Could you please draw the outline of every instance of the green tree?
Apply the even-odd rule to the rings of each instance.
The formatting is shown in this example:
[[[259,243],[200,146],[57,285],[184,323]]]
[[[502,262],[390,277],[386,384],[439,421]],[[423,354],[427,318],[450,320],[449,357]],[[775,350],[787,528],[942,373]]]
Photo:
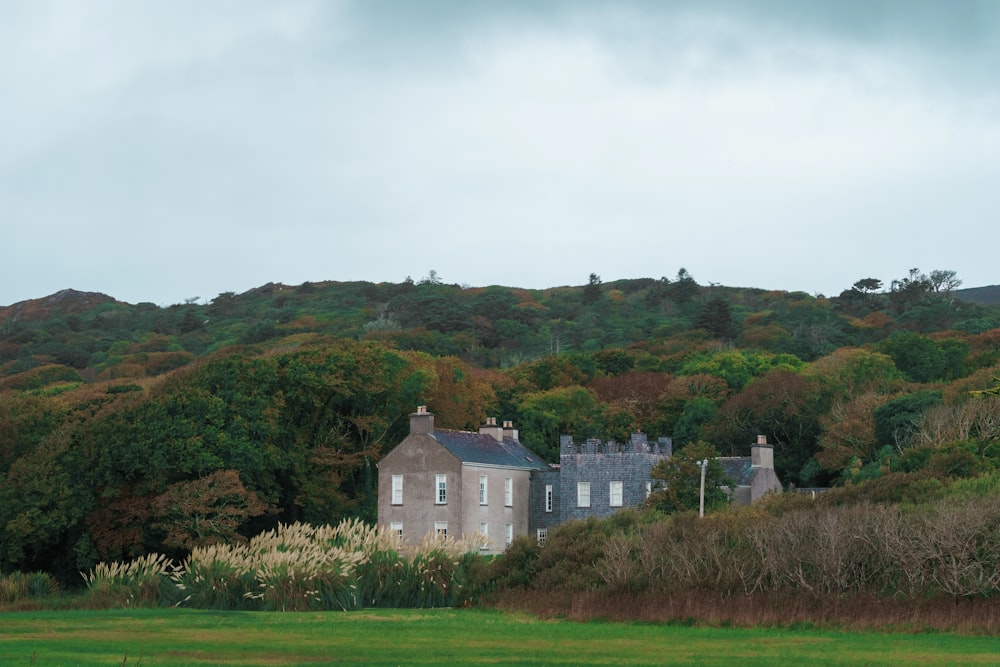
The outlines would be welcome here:
[[[914,434],[919,430],[922,419],[928,409],[941,403],[942,395],[940,391],[925,390],[902,396],[887,402],[875,409],[874,414],[876,436],[880,445],[891,445],[901,452],[910,446]]]
[[[679,305],[687,304],[695,299],[699,292],[700,288],[698,284],[688,271],[683,267],[679,269],[674,281],[668,284],[667,289],[669,298]]]
[[[683,410],[676,424],[673,434],[673,440],[678,446],[682,447],[699,440],[702,426],[710,422],[718,416],[718,408],[712,400],[702,397],[695,397],[685,403]]]
[[[524,444],[548,461],[555,462],[559,460],[559,436],[565,434],[576,434],[583,438],[607,436],[607,427],[605,409],[591,390],[578,386],[556,388],[524,396],[519,407],[521,440]],[[622,428],[627,432],[629,424],[625,423]]]
[[[713,297],[703,306],[694,323],[694,328],[704,329],[717,338],[728,341],[734,339],[738,331],[734,321],[729,303],[720,297]]]
[[[898,331],[884,341],[880,347],[882,352],[890,356],[897,367],[912,381],[921,383],[952,380],[965,376],[965,359],[968,353],[968,344],[954,339],[949,339],[938,341],[913,332]]]
[[[590,305],[595,303],[601,298],[601,278],[595,273],[591,273],[589,277],[588,282],[583,291],[583,301],[584,305]]]
[[[697,461],[709,461],[705,470],[705,512],[729,505],[729,498],[721,487],[731,486],[733,482],[727,478],[718,453],[714,446],[703,441],[699,441],[688,445],[656,465],[651,472],[651,477],[658,482],[656,491],[648,498],[646,506],[667,514],[698,509],[701,501],[701,468]]]

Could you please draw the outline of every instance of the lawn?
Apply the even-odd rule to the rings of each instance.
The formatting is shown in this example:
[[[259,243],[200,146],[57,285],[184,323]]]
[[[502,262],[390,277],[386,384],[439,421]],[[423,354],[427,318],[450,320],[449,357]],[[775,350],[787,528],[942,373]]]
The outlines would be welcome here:
[[[891,634],[769,629],[704,628],[646,624],[582,623],[564,620],[542,621],[528,616],[476,610],[401,610],[307,613],[171,610],[59,611],[0,613],[0,666],[99,665],[300,665],[339,664],[389,665],[480,664],[509,665],[790,665],[993,665],[1000,659],[1000,638],[961,636],[941,633]]]

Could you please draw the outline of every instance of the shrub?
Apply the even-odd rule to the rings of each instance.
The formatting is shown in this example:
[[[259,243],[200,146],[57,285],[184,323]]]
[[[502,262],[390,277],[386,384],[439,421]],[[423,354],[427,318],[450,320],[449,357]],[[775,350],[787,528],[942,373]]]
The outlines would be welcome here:
[[[589,518],[585,520],[576,520],[565,523],[552,529],[540,551],[535,566],[534,587],[543,591],[561,591],[572,592],[596,589],[604,582],[595,565],[604,555],[605,543],[613,532],[608,521]]]
[[[99,563],[88,573],[83,575],[89,594],[95,601],[111,606],[144,607],[161,605],[172,593],[168,577],[173,568],[173,563],[165,556],[154,553],[126,562]]]
[[[54,578],[46,572],[35,572],[27,575],[26,581],[27,595],[33,598],[45,598],[53,596],[58,590],[58,586]]]
[[[489,577],[491,588],[500,589],[528,588],[532,587],[536,569],[536,563],[539,557],[539,547],[536,539],[529,536],[518,536],[508,546],[503,555],[492,560],[489,565]]]
[[[14,572],[6,575],[0,576],[0,604],[7,604],[15,602],[28,595],[28,585],[27,578],[22,572]]]

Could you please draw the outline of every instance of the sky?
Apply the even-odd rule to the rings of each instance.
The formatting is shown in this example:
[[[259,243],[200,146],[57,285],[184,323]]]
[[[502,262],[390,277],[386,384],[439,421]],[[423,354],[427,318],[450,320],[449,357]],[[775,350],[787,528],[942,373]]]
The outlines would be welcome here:
[[[951,0],[801,2],[789,0],[613,1],[148,0],[0,0],[0,306],[71,289],[104,293],[130,303],[178,304],[275,283],[421,280],[433,271],[445,283],[536,288],[586,284],[592,272],[604,280],[673,277],[683,267],[700,283],[836,295],[864,277],[889,283],[914,269],[955,271],[966,287],[999,284],[1000,196],[1000,2]]]

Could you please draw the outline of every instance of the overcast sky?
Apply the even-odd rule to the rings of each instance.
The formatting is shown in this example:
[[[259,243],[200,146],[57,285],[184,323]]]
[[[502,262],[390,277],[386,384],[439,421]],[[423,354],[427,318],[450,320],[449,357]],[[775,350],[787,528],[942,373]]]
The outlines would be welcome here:
[[[168,305],[277,282],[420,279],[433,270],[447,283],[538,288],[584,284],[592,271],[604,279],[674,276],[684,266],[698,282],[836,295],[861,278],[901,279],[910,268],[955,270],[966,287],[998,284],[1000,181],[1000,2],[842,1],[557,2],[212,0],[0,0],[0,306],[69,288],[102,292],[124,301]]]

